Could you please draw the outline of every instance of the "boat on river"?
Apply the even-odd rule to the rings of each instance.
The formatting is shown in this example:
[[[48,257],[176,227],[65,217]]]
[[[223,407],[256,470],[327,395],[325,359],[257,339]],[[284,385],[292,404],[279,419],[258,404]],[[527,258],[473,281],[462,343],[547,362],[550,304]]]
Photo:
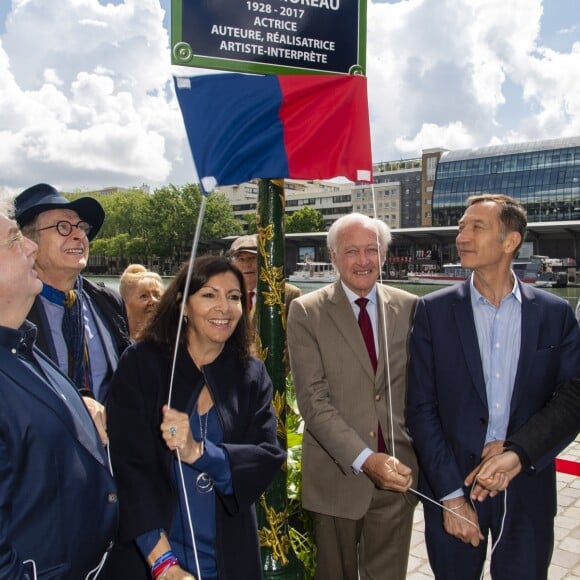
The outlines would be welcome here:
[[[297,263],[297,270],[287,278],[290,283],[331,283],[339,279],[332,263],[322,262],[307,261]]]
[[[541,273],[535,283],[535,286],[545,288],[562,288],[567,287],[568,283],[568,276],[566,272],[545,272]]]
[[[443,285],[451,285],[465,281],[471,274],[472,270],[461,267],[461,264],[451,263],[443,265],[442,272],[435,272],[417,273],[409,272],[407,278],[409,283],[420,284]],[[555,287],[555,283],[552,279],[543,281],[543,261],[532,256],[530,259],[517,259],[513,262],[512,267],[515,273],[522,282],[538,286],[549,287]]]
[[[460,264],[445,264],[443,267],[442,272],[427,272],[423,273],[413,272],[409,272],[407,278],[409,283],[436,285],[452,285],[466,280],[472,271],[466,268],[462,268]]]

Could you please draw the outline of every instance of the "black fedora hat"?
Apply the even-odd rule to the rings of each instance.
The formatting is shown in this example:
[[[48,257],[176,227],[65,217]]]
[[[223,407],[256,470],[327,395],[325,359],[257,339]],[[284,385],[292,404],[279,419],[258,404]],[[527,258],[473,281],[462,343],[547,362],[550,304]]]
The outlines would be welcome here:
[[[82,220],[90,224],[92,228],[88,235],[88,239],[92,240],[98,233],[105,219],[105,213],[100,203],[93,198],[85,197],[70,201],[66,198],[52,186],[44,183],[40,183],[33,186],[20,193],[14,200],[15,208],[15,218],[18,224],[22,227],[29,223],[39,214],[45,211],[56,209],[70,209],[76,212]]]

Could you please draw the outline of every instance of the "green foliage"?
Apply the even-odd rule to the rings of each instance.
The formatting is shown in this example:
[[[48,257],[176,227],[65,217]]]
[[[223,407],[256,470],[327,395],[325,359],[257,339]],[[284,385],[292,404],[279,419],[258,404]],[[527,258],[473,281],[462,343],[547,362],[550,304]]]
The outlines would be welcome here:
[[[286,416],[286,422],[288,457],[287,464],[288,464],[287,485],[289,532],[292,547],[296,556],[302,563],[304,567],[304,580],[313,580],[315,570],[315,548],[312,524],[309,514],[301,507],[301,467],[302,435],[304,427],[304,422],[298,410],[292,376],[288,374],[286,381],[286,399],[287,403]]]
[[[257,225],[256,212],[252,213],[248,213],[243,215],[243,220],[247,225],[246,230],[248,235],[257,233]]]
[[[115,192],[108,195],[93,195],[102,205],[106,214],[106,219],[96,239],[92,242],[91,251],[93,255],[103,255],[109,257],[120,257],[123,262],[145,262],[147,257],[156,256],[162,259],[170,259],[180,262],[185,259],[190,249],[201,205],[202,195],[198,184],[188,184],[182,187],[170,185],[158,189],[152,194],[137,190]],[[242,223],[234,217],[233,210],[224,194],[215,193],[208,195],[200,239],[204,241],[243,233]],[[88,194],[75,193],[67,196],[71,200]]]
[[[235,218],[229,201],[225,195],[221,193],[211,193],[208,198],[205,213],[205,217],[201,235],[202,239],[216,239],[232,235],[240,235],[243,231],[242,224],[239,220]]]
[[[325,231],[323,215],[319,211],[309,207],[304,207],[288,215],[286,219],[286,233],[297,233],[320,232]]]

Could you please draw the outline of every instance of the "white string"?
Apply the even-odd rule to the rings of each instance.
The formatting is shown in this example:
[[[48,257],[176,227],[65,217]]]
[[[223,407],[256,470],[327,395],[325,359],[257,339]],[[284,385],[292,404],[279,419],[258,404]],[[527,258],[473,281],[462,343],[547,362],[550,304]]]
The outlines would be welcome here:
[[[456,517],[465,521],[479,530],[479,526],[472,521],[465,517],[459,514],[455,511],[451,509],[446,507],[445,505],[438,501],[431,498],[412,488],[409,488],[408,492],[409,491],[441,508],[442,510],[447,511]]]
[[[390,422],[390,431],[389,435],[391,456],[393,457],[393,468],[396,472],[397,461],[395,445],[394,416],[393,409],[390,366],[388,332],[386,308],[382,308],[381,313],[382,319],[383,339],[385,347],[386,389],[388,404],[388,411]],[[465,517],[448,508],[440,502],[433,499],[410,487],[408,491],[434,504],[445,511],[475,527],[480,532],[479,525]],[[494,551],[502,535],[506,516],[507,498],[507,489],[504,498],[504,512],[501,525],[500,533],[497,539],[492,546],[489,557],[490,561]],[[374,182],[371,185],[373,213],[374,219],[378,219],[376,209],[376,200]],[[379,283],[383,285],[383,263],[379,258]],[[377,248],[379,257],[381,248],[378,229],[376,231]],[[472,507],[477,514],[475,507],[471,501]],[[482,574],[482,580],[485,570],[485,565]]]
[[[85,580],[96,580],[102,569],[106,561],[110,551],[106,551],[103,555],[98,565],[92,570],[87,573]]]
[[[30,559],[29,560],[25,560],[24,559],[23,564],[26,564],[31,563],[32,567],[33,577],[31,580],[37,580],[37,575],[36,564],[34,560]]]
[[[390,439],[391,456],[396,460],[395,437],[391,382],[388,333],[387,317],[386,312],[386,306],[380,309],[381,313],[383,333],[383,339],[385,347],[385,356],[386,384],[385,389],[388,402],[389,417],[390,423],[389,428],[390,432],[387,441]],[[383,264],[381,258],[381,242],[378,229],[376,229],[376,240],[379,258],[379,284],[383,285]],[[373,219],[378,220],[376,209],[376,201],[374,183],[372,183],[371,188],[373,211]],[[385,258],[387,249],[385,247]],[[396,461],[393,461],[394,465],[396,465]]]
[[[504,496],[503,501],[503,511],[500,528],[500,531],[496,540],[492,544],[489,556],[490,562],[491,567],[491,561],[495,550],[499,542],[502,537],[504,530],[505,521],[507,516],[507,487],[503,492]],[[481,580],[483,580],[485,569],[483,570]]]
[[[197,251],[207,200],[206,195],[202,194],[202,198],[191,250],[187,273],[181,303],[172,362],[167,403],[168,408],[171,408],[171,403],[175,373],[177,359],[179,347],[179,341],[181,334],[186,305],[189,297],[189,293],[190,281],[193,270],[193,265]],[[179,450],[176,449],[178,468],[187,518],[191,537],[197,576],[197,580],[202,580],[195,536],[192,520],[190,503],[187,496],[183,471]]]

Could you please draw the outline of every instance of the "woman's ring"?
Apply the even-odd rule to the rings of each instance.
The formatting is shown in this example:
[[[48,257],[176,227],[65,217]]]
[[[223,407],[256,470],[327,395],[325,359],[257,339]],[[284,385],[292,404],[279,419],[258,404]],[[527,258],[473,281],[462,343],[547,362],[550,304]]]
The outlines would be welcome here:
[[[174,438],[176,435],[177,429],[175,426],[171,426],[169,429],[169,433],[171,438]]]

